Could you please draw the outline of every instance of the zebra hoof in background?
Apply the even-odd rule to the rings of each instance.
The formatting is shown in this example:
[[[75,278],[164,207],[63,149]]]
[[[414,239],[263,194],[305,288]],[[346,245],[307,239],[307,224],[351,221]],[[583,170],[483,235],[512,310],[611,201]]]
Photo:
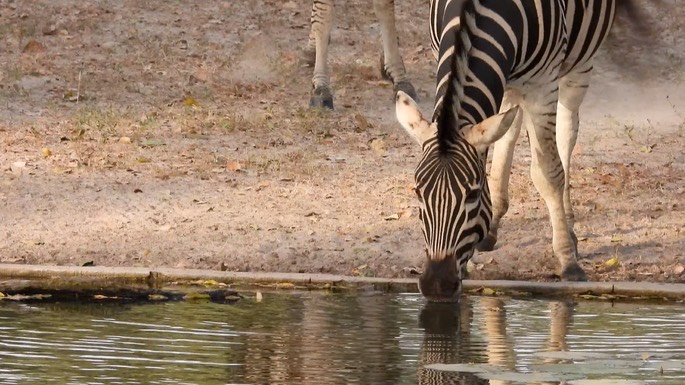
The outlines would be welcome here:
[[[587,281],[587,275],[583,270],[577,263],[576,261],[565,266],[562,270],[560,275],[563,281]]]
[[[386,68],[383,54],[381,54],[379,67],[382,78],[393,83],[393,100],[395,100],[398,91],[403,91],[412,98],[415,102],[419,102],[418,96],[413,85],[412,85],[410,81],[406,80],[395,82],[393,78]]]
[[[324,86],[319,86],[312,89],[310,96],[310,108],[323,108],[331,110],[335,109],[334,108],[333,101],[333,97],[331,92],[329,88]]]

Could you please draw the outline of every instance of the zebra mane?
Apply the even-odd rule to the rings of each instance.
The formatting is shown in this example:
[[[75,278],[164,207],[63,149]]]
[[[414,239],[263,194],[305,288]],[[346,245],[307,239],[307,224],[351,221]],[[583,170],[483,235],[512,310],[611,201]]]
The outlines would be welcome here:
[[[437,135],[438,147],[443,153],[449,148],[449,144],[454,143],[458,136],[458,131],[462,128],[460,120],[461,102],[464,96],[464,89],[465,75],[469,52],[472,46],[469,34],[470,25],[474,24],[473,5],[471,0],[465,2],[461,11],[460,24],[459,28],[453,27],[453,47],[441,48],[440,63],[445,55],[449,55],[448,63],[450,71],[446,82],[443,86],[444,92],[435,112],[433,120],[437,122]],[[443,36],[442,42],[451,41]]]

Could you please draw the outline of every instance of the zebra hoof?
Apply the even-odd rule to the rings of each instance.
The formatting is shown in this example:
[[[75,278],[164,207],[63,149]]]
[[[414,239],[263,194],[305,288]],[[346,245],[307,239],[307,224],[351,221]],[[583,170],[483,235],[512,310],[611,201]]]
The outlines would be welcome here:
[[[398,92],[398,91],[402,91],[406,93],[408,95],[416,102],[418,102],[418,96],[415,89],[412,84],[408,81],[400,81],[394,85],[394,93],[395,97]]]
[[[310,108],[322,108],[332,110],[334,109],[333,101],[333,97],[331,91],[326,87],[318,87],[311,90],[310,101]]]
[[[478,251],[490,251],[494,250],[497,241],[496,237],[489,234],[476,246]]]
[[[562,280],[567,281],[587,281],[587,275],[577,263],[571,263],[564,267],[561,272],[560,276],[561,276]]]

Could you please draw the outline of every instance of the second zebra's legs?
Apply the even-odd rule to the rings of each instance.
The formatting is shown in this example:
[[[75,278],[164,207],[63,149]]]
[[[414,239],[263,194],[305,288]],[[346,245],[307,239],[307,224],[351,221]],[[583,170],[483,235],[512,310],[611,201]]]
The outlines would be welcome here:
[[[373,0],[375,14],[380,23],[383,48],[383,54],[381,57],[380,68],[382,76],[389,80],[393,83],[394,95],[399,91],[407,93],[413,100],[417,101],[417,94],[412,84],[408,79],[405,68],[399,49],[399,38],[397,33],[395,15],[394,0]]]
[[[310,106],[333,109],[333,97],[330,85],[330,72],[327,61],[330,42],[330,37],[334,19],[334,0],[314,0],[312,9],[311,26],[308,43],[304,51],[303,63],[314,67],[314,73],[312,81],[312,89],[310,97]],[[380,23],[383,48],[383,52],[381,56],[381,75],[393,83],[394,94],[401,90],[416,100],[418,99],[415,89],[408,79],[405,67],[399,49],[399,42],[394,11],[394,0],[374,0],[373,4],[375,13]]]
[[[588,64],[582,68],[575,70],[561,78],[559,85],[559,99],[557,109],[557,117],[556,126],[557,134],[556,139],[560,157],[565,171],[564,190],[564,208],[567,221],[574,244],[577,251],[577,237],[574,230],[575,219],[570,194],[570,165],[572,153],[576,143],[579,129],[579,109],[588,89],[592,66]]]
[[[508,188],[514,149],[517,140],[521,129],[523,113],[519,113],[507,133],[495,143],[494,148],[491,168],[488,183],[490,191],[492,204],[492,219],[488,233],[478,246],[478,250],[483,251],[489,251],[493,250],[496,244],[498,230],[501,219],[507,211],[509,206]],[[517,90],[508,89],[505,94],[500,111],[505,111],[517,105],[521,105],[521,98]]]
[[[332,30],[334,15],[334,7],[333,0],[324,1],[314,0],[313,3],[311,19],[311,27],[308,45],[304,55],[311,51],[312,45],[314,46],[314,72],[312,80],[312,88],[310,96],[310,107],[320,107],[333,109],[333,96],[330,87],[330,72],[327,61],[331,30]]]
[[[586,274],[577,262],[577,250],[572,229],[567,220],[564,202],[566,175],[557,144],[556,126],[557,108],[559,93],[557,82],[550,82],[537,86],[526,98],[526,104],[525,125],[528,131],[532,156],[531,169],[531,176],[534,184],[547,205],[553,232],[553,250],[561,266],[560,273],[561,279],[573,281],[586,280]],[[570,156],[570,147],[563,150]]]

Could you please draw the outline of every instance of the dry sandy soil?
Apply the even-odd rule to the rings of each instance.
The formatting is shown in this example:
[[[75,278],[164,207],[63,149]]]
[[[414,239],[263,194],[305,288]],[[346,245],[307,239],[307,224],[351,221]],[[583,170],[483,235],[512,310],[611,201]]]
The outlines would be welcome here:
[[[184,267],[252,271],[314,272],[393,277],[410,275],[423,262],[422,241],[412,185],[418,150],[395,121],[391,87],[378,73],[379,27],[366,1],[339,1],[331,58],[337,111],[324,113],[307,109],[311,71],[298,62],[308,33],[309,0],[141,1],[0,0],[0,227],[0,263],[33,264]],[[658,45],[625,24],[611,43],[613,55],[601,54],[596,76],[581,113],[581,133],[574,160],[572,181],[582,264],[593,280],[685,281],[685,38],[685,9],[676,0],[663,0],[656,10],[651,4],[646,16]],[[503,222],[498,250],[476,256],[475,277],[553,280],[557,264],[553,256],[547,210],[528,177],[529,153],[525,136],[520,139],[513,170],[511,208]],[[431,111],[434,61],[428,47],[426,1],[397,0],[404,58],[425,112]]]

